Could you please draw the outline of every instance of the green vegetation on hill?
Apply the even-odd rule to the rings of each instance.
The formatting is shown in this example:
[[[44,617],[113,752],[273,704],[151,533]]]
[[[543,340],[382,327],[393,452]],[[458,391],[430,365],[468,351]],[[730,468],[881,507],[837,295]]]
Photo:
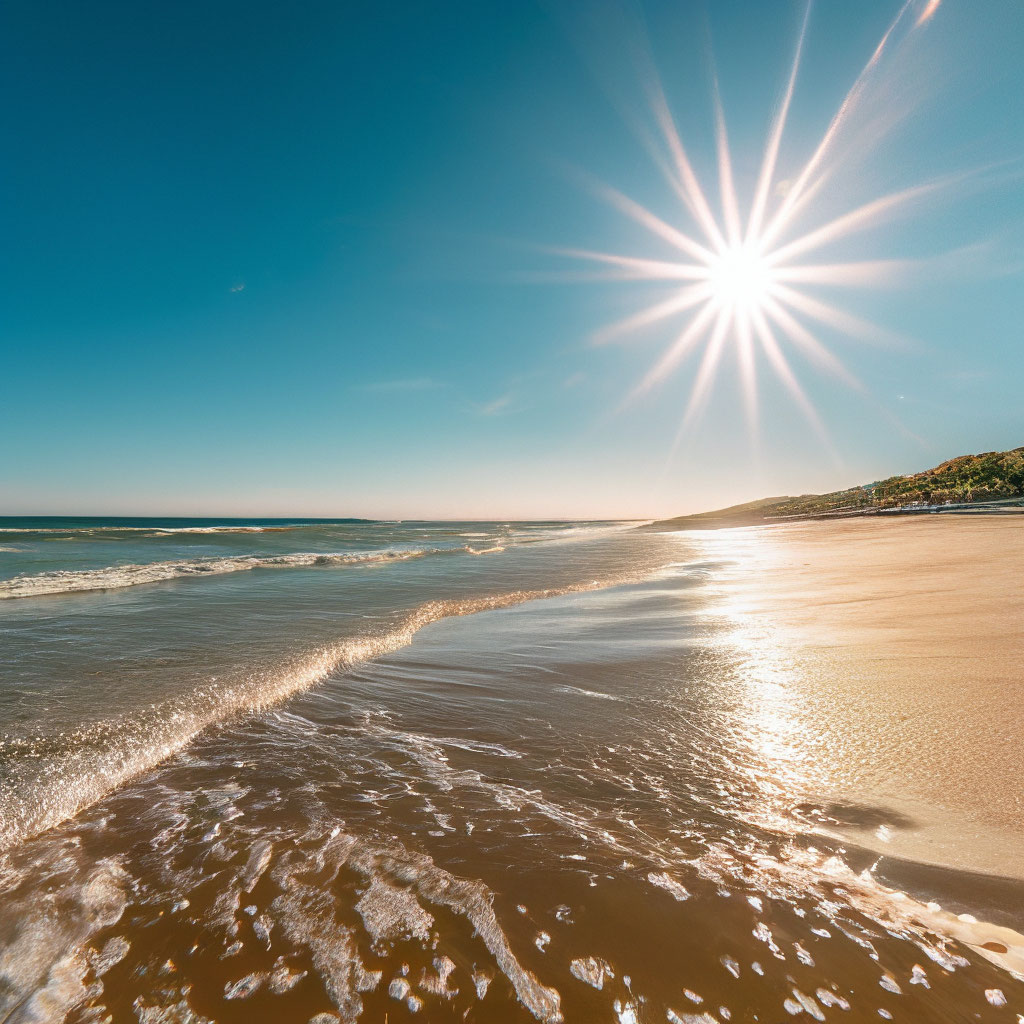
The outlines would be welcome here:
[[[692,528],[749,525],[793,517],[805,517],[854,515],[915,505],[972,504],[1024,497],[1024,446],[1009,451],[960,456],[929,470],[906,476],[899,476],[831,493],[769,498],[711,512],[678,518],[651,525],[658,527]]]
[[[993,452],[954,458],[933,469],[905,477],[895,477],[879,482],[873,489],[874,503],[879,507],[890,507],[915,502],[923,502],[931,504],[984,502],[1024,496],[1024,447],[1004,452]]]

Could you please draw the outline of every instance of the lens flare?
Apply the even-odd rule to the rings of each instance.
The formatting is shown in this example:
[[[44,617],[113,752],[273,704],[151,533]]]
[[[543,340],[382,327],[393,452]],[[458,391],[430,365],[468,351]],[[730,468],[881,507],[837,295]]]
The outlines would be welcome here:
[[[661,142],[650,152],[682,204],[690,224],[669,223],[619,191],[600,185],[598,195],[681,256],[676,260],[573,249],[558,250],[561,254],[602,266],[599,278],[662,283],[671,289],[667,297],[596,333],[595,342],[605,342],[680,316],[688,318],[674,341],[630,395],[635,398],[663,381],[691,354],[703,348],[680,432],[694,420],[708,398],[724,353],[734,351],[749,419],[753,420],[757,406],[757,360],[761,356],[817,431],[823,433],[821,421],[790,366],[785,347],[795,350],[823,371],[858,389],[861,385],[806,324],[815,323],[863,341],[891,342],[895,335],[803,291],[818,286],[861,288],[893,286],[915,261],[886,259],[852,262],[803,263],[808,256],[858,232],[870,230],[901,212],[905,207],[958,180],[952,176],[883,195],[793,236],[798,217],[810,218],[814,202],[839,165],[832,151],[851,118],[865,103],[883,61],[932,19],[941,0],[905,0],[803,167],[786,181],[777,181],[777,163],[806,39],[811,3],[805,9],[785,89],[772,122],[746,216],[735,185],[728,133],[716,77],[712,81],[720,211],[717,216],[678,132],[661,84],[653,74],[646,86]]]

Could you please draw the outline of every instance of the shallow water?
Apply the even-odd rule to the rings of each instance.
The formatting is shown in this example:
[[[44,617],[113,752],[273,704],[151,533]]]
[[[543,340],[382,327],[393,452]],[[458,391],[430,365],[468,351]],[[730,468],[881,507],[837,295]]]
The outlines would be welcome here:
[[[739,535],[649,534],[610,524],[314,524],[279,532],[215,531],[191,534],[153,529],[2,533],[5,578],[38,594],[0,602],[5,671],[0,926],[0,1011],[8,1020],[306,1021],[323,1012],[344,1020],[612,1021],[843,1020],[1015,1020],[1024,1009],[1024,984],[1012,976],[1024,911],[1018,882],[967,873],[968,864],[905,857],[898,839],[926,828],[876,784],[852,801],[830,746],[857,723],[828,722],[806,698],[814,655],[794,623],[754,605],[754,581],[774,562]],[[262,558],[243,570],[194,573],[143,583],[126,566]],[[100,573],[115,589],[77,588]],[[63,593],[37,593],[71,573]],[[332,554],[314,565],[290,555]],[[389,552],[373,562],[340,556]]]

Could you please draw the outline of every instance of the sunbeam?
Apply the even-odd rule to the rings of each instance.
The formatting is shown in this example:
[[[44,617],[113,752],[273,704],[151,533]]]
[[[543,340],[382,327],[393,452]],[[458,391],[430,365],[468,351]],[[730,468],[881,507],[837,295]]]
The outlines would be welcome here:
[[[849,90],[806,163],[784,190],[776,187],[779,155],[806,43],[811,5],[805,6],[785,87],[771,121],[746,214],[737,190],[725,114],[716,72],[711,75],[720,216],[714,214],[707,189],[699,180],[673,118],[665,93],[655,74],[647,82],[649,100],[666,155],[652,153],[692,220],[678,227],[615,189],[600,185],[597,194],[653,236],[685,255],[685,262],[579,249],[561,249],[561,253],[609,268],[606,278],[681,283],[669,296],[594,333],[593,341],[603,343],[682,315],[689,318],[670,345],[625,400],[634,401],[665,380],[694,352],[702,349],[680,429],[689,428],[709,401],[724,355],[731,348],[737,361],[743,402],[752,429],[756,422],[758,403],[758,363],[761,356],[815,430],[827,442],[823,424],[792,369],[784,347],[789,346],[822,371],[861,391],[863,386],[808,325],[817,324],[862,341],[890,344],[904,340],[871,322],[806,293],[804,287],[824,286],[850,288],[894,287],[921,263],[896,259],[799,262],[851,235],[875,228],[958,178],[937,179],[885,194],[793,233],[797,215],[806,220],[824,183],[836,170],[829,152],[863,97],[888,50],[895,50],[934,15],[940,0],[906,0]]]
[[[810,14],[811,6],[809,1],[806,6],[793,62],[783,99],[779,108],[769,136],[754,197],[747,233],[749,237],[759,237],[769,193],[774,175],[779,150],[795,86]]]
[[[781,233],[801,209],[820,189],[829,175],[827,168],[812,184],[810,179],[822,166],[825,157],[861,99],[867,84],[889,46],[891,38],[909,9],[914,6],[916,0],[906,0],[844,99],[811,157],[790,188],[765,234],[769,240]],[[922,18],[913,27],[918,28],[923,22]]]
[[[593,336],[593,341],[600,344],[628,334],[699,305],[706,304],[712,293],[710,286],[705,283],[688,286],[666,300],[648,307],[629,317],[607,326]]]

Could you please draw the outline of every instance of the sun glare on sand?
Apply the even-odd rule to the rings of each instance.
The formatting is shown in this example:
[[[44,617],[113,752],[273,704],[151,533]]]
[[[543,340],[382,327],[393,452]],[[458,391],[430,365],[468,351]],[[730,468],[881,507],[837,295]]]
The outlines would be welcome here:
[[[807,262],[807,257],[850,235],[877,225],[906,203],[930,193],[948,182],[936,181],[884,195],[793,237],[798,216],[813,223],[814,203],[839,165],[834,144],[858,108],[886,52],[900,47],[933,16],[941,0],[906,0],[832,119],[818,145],[800,171],[787,181],[777,181],[776,164],[795,87],[810,13],[806,8],[786,86],[768,135],[755,186],[744,210],[737,194],[724,116],[716,82],[714,92],[720,210],[716,213],[691,164],[659,83],[652,75],[649,92],[660,143],[651,151],[686,211],[689,226],[670,223],[618,191],[601,185],[598,192],[613,206],[681,254],[675,261],[576,249],[560,249],[560,253],[603,266],[598,278],[661,282],[671,287],[666,298],[599,332],[596,341],[611,340],[664,320],[686,318],[676,338],[631,394],[634,398],[661,382],[693,352],[702,350],[680,432],[694,419],[706,401],[726,349],[737,357],[745,404],[751,424],[757,419],[757,359],[765,359],[809,420],[822,433],[821,422],[791,368],[790,353],[796,351],[823,370],[858,388],[859,384],[812,330],[819,324],[853,337],[884,340],[888,332],[807,292],[815,286],[872,287],[892,285],[910,261]]]

